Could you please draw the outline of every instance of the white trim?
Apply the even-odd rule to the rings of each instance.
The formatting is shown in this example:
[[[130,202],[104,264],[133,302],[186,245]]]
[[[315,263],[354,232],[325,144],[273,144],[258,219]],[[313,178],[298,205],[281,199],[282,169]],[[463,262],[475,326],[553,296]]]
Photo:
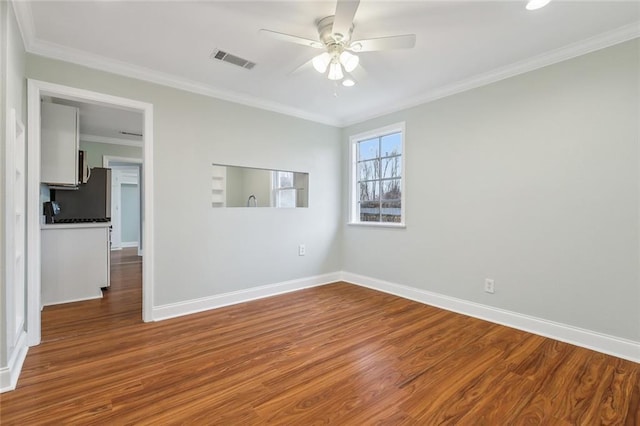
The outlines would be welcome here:
[[[9,108],[6,112],[4,158],[5,175],[4,188],[4,215],[5,222],[2,226],[5,232],[3,240],[5,269],[2,276],[5,287],[5,292],[2,304],[2,309],[5,315],[3,348],[7,350],[7,366],[0,368],[0,393],[15,389],[27,351],[27,336],[25,330],[26,312],[20,312],[21,317],[19,323],[16,309],[24,309],[15,306],[17,292],[26,292],[26,274],[21,278],[25,281],[18,283],[16,279],[16,259],[15,222],[17,209],[25,209],[27,204],[18,208],[15,203],[16,179],[16,169],[25,174],[27,168],[26,159],[27,151],[24,125],[17,116],[15,108]],[[21,166],[16,163],[16,155],[19,147],[23,150],[25,163]],[[21,255],[24,262],[22,266],[26,266],[26,257],[27,243],[25,239]],[[26,231],[26,211],[20,211],[25,221],[25,233]],[[24,181],[26,186],[26,175]]]
[[[80,134],[79,138],[81,142],[98,143],[119,145],[137,147],[143,148],[143,141],[138,141],[126,139],[118,138],[107,137],[95,135],[85,134]]]
[[[406,224],[402,223],[379,222],[348,222],[347,225],[350,226],[362,227],[385,228],[406,229]]]
[[[4,223],[2,227],[4,231],[3,247],[4,251],[4,262],[3,281],[5,284],[4,300],[2,305],[3,311],[7,313],[4,317],[5,323],[5,334],[3,344],[7,347],[14,343],[13,341],[15,330],[14,326],[15,314],[12,307],[15,303],[14,293],[16,284],[14,280],[15,258],[15,228],[14,224],[15,218],[15,178],[16,118],[16,112],[15,108],[10,108],[6,115],[5,132],[4,157],[4,184],[3,193]]]
[[[13,8],[14,12],[22,38],[24,46],[26,51],[29,52],[35,41],[35,24],[31,7],[30,1],[9,0]]]
[[[121,242],[120,246],[121,248],[125,248],[138,247],[138,241],[132,241],[130,242]]]
[[[143,186],[144,186],[142,181],[144,174],[140,175],[141,170],[140,169],[143,165],[143,160],[139,158],[123,157],[107,155],[103,155],[102,160],[103,167],[107,168],[110,167],[110,161],[119,162],[137,164],[139,165],[135,167],[137,167],[139,172],[137,176],[138,182],[140,186],[139,190],[142,190]],[[138,248],[138,256],[142,256],[143,250],[141,244],[140,240],[135,243]],[[120,250],[123,246],[120,240],[120,246],[116,247],[115,248],[112,244],[111,251],[115,251]],[[141,196],[140,203],[140,215],[144,214],[143,213],[143,201]],[[141,223],[141,228],[143,225]]]
[[[153,128],[153,105],[147,104],[144,116],[144,124],[143,169],[141,179],[141,190],[144,198],[142,216],[141,239],[146,255],[143,259],[143,321],[148,322],[153,320],[154,260],[154,179],[153,146],[154,135]]]
[[[28,113],[28,141],[27,154],[28,160],[27,203],[27,236],[28,240],[27,273],[27,320],[28,346],[40,344],[41,334],[40,276],[41,270],[40,245],[40,120],[40,96],[51,96],[121,108],[144,113],[143,177],[145,184],[144,196],[145,208],[143,222],[143,243],[147,255],[143,259],[143,300],[142,313],[144,321],[152,321],[153,297],[153,153],[153,105],[149,103],[32,79],[28,79],[27,85]]]
[[[40,89],[34,80],[27,80],[27,110],[28,115],[27,150],[27,210],[26,214],[27,224],[27,327],[28,346],[39,345],[41,339],[41,292],[40,288],[41,280],[41,255],[40,218],[41,214],[40,199]]]
[[[16,387],[20,373],[28,352],[27,339],[27,334],[23,331],[19,337],[16,346],[10,355],[7,367],[0,368],[0,393],[14,390]]]
[[[12,0],[14,5],[19,5],[16,15],[25,44],[25,50],[30,53],[49,58],[63,61],[102,71],[124,76],[211,97],[265,110],[333,126],[340,126],[340,120],[318,114],[312,113],[286,105],[233,91],[218,88],[192,80],[174,75],[116,60],[92,53],[39,39],[35,35],[32,14],[30,6],[22,8],[22,4],[30,2]]]
[[[406,121],[396,123],[349,136],[349,193],[348,224],[369,227],[383,227],[406,228],[406,204],[405,183],[406,171],[405,167],[406,149]],[[401,161],[401,223],[372,222],[361,222],[357,216],[358,214],[357,204],[358,200],[358,192],[356,179],[357,157],[357,143],[368,139],[377,138],[394,133],[401,133],[402,152],[400,157]]]
[[[109,164],[111,161],[118,162],[130,163],[139,164],[143,164],[143,159],[137,158],[123,157],[107,155],[103,155],[103,167],[107,168],[108,166],[109,168]]]
[[[207,297],[169,304],[154,307],[153,314],[154,320],[162,320],[219,308],[227,306],[304,289],[323,285],[340,281],[340,272],[336,272],[256,287],[237,291],[215,295]]]
[[[443,98],[490,84],[583,55],[640,37],[640,27],[636,22],[575,43],[511,64],[447,85],[433,88],[426,93],[394,103],[388,103],[376,110],[369,110],[364,113],[344,118],[341,122],[341,127],[346,127],[434,101]]]
[[[640,363],[640,342],[633,341],[580,328],[569,325],[476,303],[420,289],[347,272],[342,272],[341,277],[343,281],[394,295],[451,311],[547,337],[625,359]]]
[[[582,55],[640,37],[640,29],[636,22],[557,49],[445,86],[433,88],[421,95],[394,103],[388,103],[378,109],[342,118],[330,117],[305,111],[285,105],[229,91],[217,89],[211,86],[172,75],[114,60],[87,52],[40,40],[36,38],[32,12],[29,1],[12,1],[18,23],[27,52],[133,78],[262,109],[338,127],[345,127],[442,98],[489,84]]]
[[[96,296],[77,298],[65,300],[57,301],[53,303],[46,303],[42,305],[42,307],[49,306],[53,306],[63,304],[78,302],[83,301],[99,299],[103,298],[103,294],[100,291],[100,295]]]

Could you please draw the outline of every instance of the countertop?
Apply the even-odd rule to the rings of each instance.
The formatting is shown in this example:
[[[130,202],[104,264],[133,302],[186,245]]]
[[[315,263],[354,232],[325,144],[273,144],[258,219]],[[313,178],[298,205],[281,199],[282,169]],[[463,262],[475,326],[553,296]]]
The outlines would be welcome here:
[[[99,228],[112,226],[110,222],[91,222],[89,223],[67,223],[61,224],[63,223],[53,224],[41,224],[41,230],[66,229],[89,228]]]

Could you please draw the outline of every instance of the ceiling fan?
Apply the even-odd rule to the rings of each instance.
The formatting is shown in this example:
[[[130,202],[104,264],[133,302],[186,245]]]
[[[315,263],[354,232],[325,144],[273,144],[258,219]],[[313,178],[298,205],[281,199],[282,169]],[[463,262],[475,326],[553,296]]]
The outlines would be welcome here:
[[[392,36],[352,41],[352,34],[354,27],[353,20],[359,5],[359,0],[338,0],[335,15],[325,17],[317,22],[317,28],[320,40],[314,40],[264,29],[259,30],[263,34],[279,40],[299,44],[318,49],[326,50],[312,59],[312,65],[319,72],[325,74],[329,80],[340,81],[346,86],[352,86],[356,83],[350,77],[345,78],[345,73],[349,74],[356,69],[359,63],[359,58],[355,53],[408,48],[414,48],[416,39],[415,34]]]

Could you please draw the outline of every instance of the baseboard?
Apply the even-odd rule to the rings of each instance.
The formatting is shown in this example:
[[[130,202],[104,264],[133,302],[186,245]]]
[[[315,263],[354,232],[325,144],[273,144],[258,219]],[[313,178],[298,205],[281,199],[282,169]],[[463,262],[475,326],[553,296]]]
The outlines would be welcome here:
[[[331,273],[266,285],[212,296],[208,297],[169,304],[154,307],[152,311],[154,321],[162,320],[195,313],[218,308],[290,292],[340,281],[341,275],[339,272]]]
[[[579,346],[635,362],[640,363],[640,342],[633,341],[588,330],[531,316],[496,308],[403,285],[393,283],[347,272],[341,272],[342,281],[376,290],[469,316],[485,320]]]
[[[21,370],[28,351],[27,340],[27,334],[23,331],[18,339],[17,344],[9,358],[8,366],[6,367],[0,368],[0,393],[15,390]]]
[[[120,246],[121,248],[125,248],[138,247],[138,244],[140,244],[136,241],[132,241],[134,242],[121,242]]]
[[[51,303],[43,303],[41,309],[46,306],[52,306],[62,304],[77,302],[90,300],[99,299],[103,297],[102,290],[99,295],[81,298],[66,300],[58,301]]]

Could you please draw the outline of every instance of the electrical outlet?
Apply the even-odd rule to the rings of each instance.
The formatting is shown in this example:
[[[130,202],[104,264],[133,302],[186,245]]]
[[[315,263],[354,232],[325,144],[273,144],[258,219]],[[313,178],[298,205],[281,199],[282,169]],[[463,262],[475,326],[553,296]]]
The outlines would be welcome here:
[[[495,291],[494,280],[492,279],[487,278],[486,280],[485,278],[484,290],[485,292],[493,294]]]
[[[298,255],[301,256],[305,256],[306,254],[306,248],[305,244],[300,244],[298,248]]]

